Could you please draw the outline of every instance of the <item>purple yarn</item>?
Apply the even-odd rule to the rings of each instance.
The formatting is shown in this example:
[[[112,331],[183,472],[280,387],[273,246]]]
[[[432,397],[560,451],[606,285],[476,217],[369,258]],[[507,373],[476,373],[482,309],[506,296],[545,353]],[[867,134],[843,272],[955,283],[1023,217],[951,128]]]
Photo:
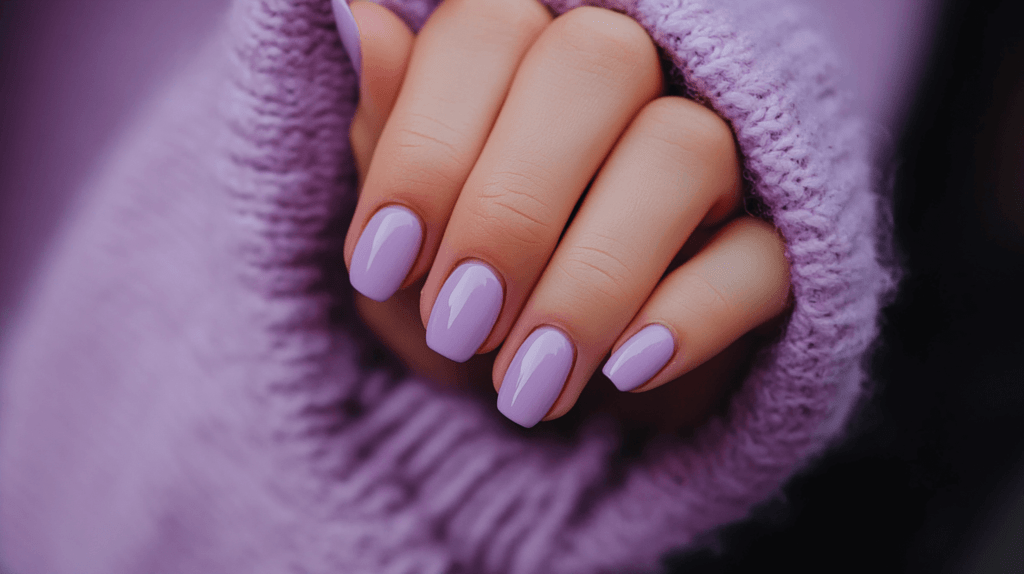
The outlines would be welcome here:
[[[342,232],[354,201],[354,173],[346,136],[356,97],[352,68],[337,36],[329,0],[239,0],[195,64],[162,92],[85,195],[85,207],[67,227],[0,359],[0,553],[13,573],[308,572],[578,572],[654,570],[665,551],[697,543],[703,533],[742,518],[840,434],[866,378],[861,363],[875,335],[879,304],[893,282],[876,258],[877,209],[866,137],[841,94],[827,44],[803,25],[800,14],[784,3],[707,0],[646,0],[597,3],[624,11],[642,23],[675,63],[687,90],[732,123],[751,190],[787,241],[796,305],[782,337],[762,353],[725,413],[688,438],[661,437],[615,481],[617,433],[594,423],[565,445],[510,430],[489,401],[449,394],[427,382],[360,367],[359,354],[372,342],[356,322],[346,281],[338,277]],[[384,2],[418,28],[434,6],[429,1]],[[580,3],[552,1],[556,13]]]

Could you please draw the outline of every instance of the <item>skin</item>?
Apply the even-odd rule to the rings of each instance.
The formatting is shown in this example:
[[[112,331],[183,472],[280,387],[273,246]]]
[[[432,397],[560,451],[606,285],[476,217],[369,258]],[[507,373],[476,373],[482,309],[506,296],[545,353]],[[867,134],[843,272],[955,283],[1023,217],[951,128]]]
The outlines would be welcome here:
[[[360,102],[350,134],[360,179],[360,199],[346,239],[345,259],[348,266],[361,232],[376,211],[389,203],[406,206],[421,218],[425,236],[417,259],[399,292],[382,304],[357,295],[357,307],[366,324],[412,369],[431,378],[468,386],[490,374],[497,390],[518,346],[539,326],[556,326],[571,338],[577,351],[568,381],[544,420],[566,415],[587,387],[586,409],[603,409],[648,425],[675,429],[699,424],[714,412],[744,369],[760,338],[771,336],[788,303],[790,284],[784,242],[769,224],[741,213],[740,163],[730,127],[712,111],[690,100],[665,95],[657,49],[640,25],[616,12],[586,6],[555,18],[535,0],[445,0],[416,37],[397,17],[378,5],[358,1],[351,5],[362,39],[363,59]],[[423,333],[438,293],[450,273],[467,258],[483,261],[496,270],[506,292],[501,314],[476,357],[463,365],[449,361],[426,347]],[[650,323],[661,323],[673,334],[677,348],[666,366],[633,393],[619,393],[599,372],[609,354]]]

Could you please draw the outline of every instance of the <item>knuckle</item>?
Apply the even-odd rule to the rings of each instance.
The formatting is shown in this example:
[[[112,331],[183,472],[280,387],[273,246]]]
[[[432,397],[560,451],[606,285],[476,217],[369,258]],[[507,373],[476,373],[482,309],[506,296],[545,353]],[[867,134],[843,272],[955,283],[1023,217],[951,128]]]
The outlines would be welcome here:
[[[767,246],[775,246],[779,248],[784,248],[784,244],[783,240],[774,226],[764,220],[754,217],[747,216],[737,219],[733,224],[737,231],[749,236],[752,240],[759,244]]]
[[[421,153],[417,150],[399,148],[394,150],[391,158],[394,163],[390,175],[388,184],[394,191],[437,192],[443,190],[457,189],[459,181],[458,170],[454,168],[452,164],[441,161],[432,161],[427,154]]]
[[[673,96],[665,96],[656,99],[646,105],[637,120],[641,128],[670,145],[688,154],[697,154],[701,159],[719,161],[723,158],[736,159],[736,146],[732,131],[728,123],[709,108],[687,99]]]
[[[549,241],[551,226],[545,214],[549,209],[544,202],[527,192],[511,187],[494,184],[484,187],[469,208],[470,214],[481,235],[491,244],[520,247],[535,247],[546,246]]]
[[[566,278],[567,292],[574,293],[577,298],[586,299],[589,305],[603,305],[613,304],[629,299],[631,279],[634,275],[625,258],[618,255],[607,245],[578,244],[569,248],[563,257],[559,257],[559,269]]]
[[[752,271],[751,276],[756,277],[763,290],[770,291],[784,290],[788,292],[790,285],[789,264],[786,254],[786,244],[776,229],[769,223],[757,218],[746,216],[731,223],[742,240],[739,244],[746,256],[745,266]]]
[[[515,44],[531,43],[552,21],[552,16],[548,9],[537,0],[445,0],[437,9],[425,28],[429,30],[434,25],[439,26],[443,34],[455,33],[466,38],[487,39],[487,44],[504,46],[508,42]]]
[[[455,131],[433,126],[424,125],[425,121],[414,120],[396,128],[390,141],[387,162],[392,168],[399,179],[430,186],[441,186],[447,188],[458,186],[469,168]]]
[[[744,217],[730,223],[723,229],[719,247],[714,247],[716,262],[709,261],[684,273],[678,288],[673,291],[681,309],[702,323],[749,323],[748,328],[783,311],[787,304],[790,287],[789,271],[783,241],[770,224],[752,217]]]
[[[533,36],[548,25],[552,19],[550,12],[541,3],[534,0],[466,0],[463,4],[474,11],[483,22],[494,24],[487,29],[507,34],[523,34],[529,36]]]
[[[566,13],[557,19],[559,39],[565,49],[576,56],[581,67],[603,73],[612,73],[629,78],[639,71],[646,76],[652,75],[657,78],[660,86],[661,69],[656,48],[644,28],[631,18],[610,10],[592,7],[580,7]]]
[[[719,318],[735,314],[736,304],[732,297],[717,285],[714,279],[709,277],[702,273],[693,272],[687,275],[677,296],[680,309],[687,311],[701,323],[713,324],[718,322]]]
[[[460,156],[460,150],[467,147],[462,131],[451,126],[433,116],[417,113],[410,113],[403,116],[397,128],[396,140],[398,146],[428,150],[437,149],[440,153],[441,149],[453,158]]]

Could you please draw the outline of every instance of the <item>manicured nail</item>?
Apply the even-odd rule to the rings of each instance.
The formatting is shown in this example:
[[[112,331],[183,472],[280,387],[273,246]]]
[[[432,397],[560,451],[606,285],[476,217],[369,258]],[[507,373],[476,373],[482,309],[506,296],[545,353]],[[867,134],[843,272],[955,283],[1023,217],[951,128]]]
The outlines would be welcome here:
[[[355,20],[346,0],[332,0],[332,5],[337,26],[342,43],[349,57],[355,72],[357,83],[361,77],[361,51],[359,31]]]
[[[530,428],[542,420],[560,394],[572,367],[574,356],[574,346],[562,332],[552,327],[542,327],[535,330],[518,349],[503,379],[497,401],[498,410],[509,419],[524,427]]]
[[[371,219],[362,233],[352,256],[350,271],[350,281],[355,289],[364,295],[377,301],[385,301],[397,291],[408,274],[418,254],[422,238],[422,227],[417,217],[407,208],[392,205],[379,210]]]
[[[608,360],[602,371],[620,391],[626,392],[638,388],[662,369],[674,353],[675,345],[671,332],[661,324],[651,324],[632,336]]]
[[[453,361],[464,362],[474,355],[488,336],[500,312],[503,300],[503,289],[501,283],[489,267],[480,263],[469,262],[461,265],[451,274],[443,286],[433,306],[427,327],[426,341],[429,348]]]

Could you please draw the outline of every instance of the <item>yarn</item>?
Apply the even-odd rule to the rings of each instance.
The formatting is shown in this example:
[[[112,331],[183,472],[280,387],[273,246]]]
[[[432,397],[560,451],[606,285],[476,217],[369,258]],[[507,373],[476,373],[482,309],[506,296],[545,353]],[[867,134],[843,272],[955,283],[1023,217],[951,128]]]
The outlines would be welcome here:
[[[347,136],[356,96],[353,71],[338,40],[328,0],[236,0],[217,34],[189,69],[166,86],[116,150],[44,267],[34,295],[0,357],[0,554],[15,573],[247,572],[492,573],[654,571],[667,551],[701,543],[716,527],[741,519],[838,437],[863,391],[865,355],[877,333],[879,304],[894,282],[876,256],[877,211],[867,139],[844,98],[827,42],[807,28],[799,12],[781,1],[623,0],[589,3],[625,12],[642,24],[671,61],[677,88],[716,110],[734,129],[750,194],[785,238],[792,272],[794,308],[779,340],[761,351],[726,411],[688,437],[662,436],[647,444],[638,459],[621,459],[619,429],[597,420],[567,438],[517,432],[487,404],[361,360],[378,343],[358,324],[341,264],[341,236],[355,201],[355,177]],[[430,1],[383,1],[417,29],[434,7]],[[547,4],[558,14],[582,3],[554,0]]]

